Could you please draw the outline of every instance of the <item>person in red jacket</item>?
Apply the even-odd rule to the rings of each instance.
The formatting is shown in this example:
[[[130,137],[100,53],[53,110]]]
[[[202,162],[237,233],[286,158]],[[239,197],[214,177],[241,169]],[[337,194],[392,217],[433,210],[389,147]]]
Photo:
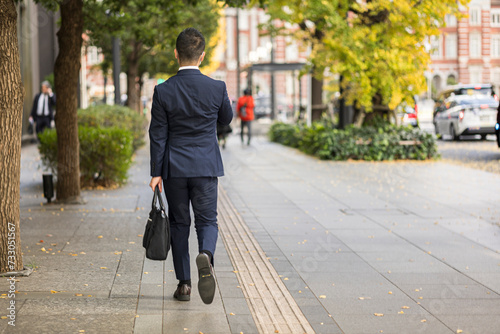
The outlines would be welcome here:
[[[241,140],[244,144],[244,128],[247,127],[247,134],[248,138],[247,145],[250,145],[251,135],[251,123],[254,118],[254,102],[250,88],[244,89],[244,96],[240,97],[237,104],[237,113],[241,120]]]

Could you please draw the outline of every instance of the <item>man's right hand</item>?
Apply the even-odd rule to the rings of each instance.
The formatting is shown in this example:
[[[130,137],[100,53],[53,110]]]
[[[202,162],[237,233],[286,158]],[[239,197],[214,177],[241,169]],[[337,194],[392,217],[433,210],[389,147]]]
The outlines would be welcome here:
[[[149,184],[152,190],[154,191],[157,185],[159,188],[160,192],[162,192],[162,177],[160,176],[156,177],[152,177],[150,184]]]

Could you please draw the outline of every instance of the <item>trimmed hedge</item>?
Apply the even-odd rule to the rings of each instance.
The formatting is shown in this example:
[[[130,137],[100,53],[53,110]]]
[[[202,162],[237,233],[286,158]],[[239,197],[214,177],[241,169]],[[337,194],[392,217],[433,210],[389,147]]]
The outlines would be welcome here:
[[[130,131],[133,136],[133,148],[135,152],[140,147],[145,144],[144,138],[146,133],[147,125],[147,120],[144,116],[133,110],[127,107],[115,105],[100,105],[78,110],[78,124],[82,126],[104,128],[115,127]]]
[[[80,168],[82,187],[94,187],[98,186],[109,187],[124,184],[127,180],[127,172],[131,165],[133,153],[145,143],[144,139],[146,132],[147,121],[145,117],[127,107],[112,105],[101,105],[78,110],[80,153]],[[43,163],[57,176],[57,135],[55,130],[46,130],[39,136],[40,140],[39,149]]]
[[[133,147],[133,134],[129,131],[115,127],[105,128],[94,128],[83,126],[79,126],[78,133],[80,145],[80,168],[82,187],[94,187],[99,186],[108,187],[116,185],[121,185],[127,181],[127,173],[132,163]],[[42,160],[45,166],[49,167],[53,173],[57,175],[57,135],[55,129],[46,130],[38,136],[40,140],[39,148]]]
[[[438,158],[437,145],[432,135],[428,134],[417,128],[404,127],[387,124],[381,127],[369,126],[358,128],[352,126],[343,130],[335,129],[331,125],[323,123],[315,123],[310,126],[276,123],[271,126],[269,133],[271,141],[296,148],[304,152],[326,160],[346,160],[350,159],[357,160],[375,161],[408,159],[419,160]]]

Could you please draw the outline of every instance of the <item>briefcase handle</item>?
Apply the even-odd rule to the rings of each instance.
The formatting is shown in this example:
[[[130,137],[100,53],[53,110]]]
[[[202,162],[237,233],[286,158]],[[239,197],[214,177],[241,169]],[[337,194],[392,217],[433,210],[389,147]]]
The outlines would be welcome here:
[[[164,203],[158,186],[156,186],[152,202],[152,208],[153,210],[156,206],[157,199],[160,205],[160,209],[164,211],[164,212],[166,211]]]

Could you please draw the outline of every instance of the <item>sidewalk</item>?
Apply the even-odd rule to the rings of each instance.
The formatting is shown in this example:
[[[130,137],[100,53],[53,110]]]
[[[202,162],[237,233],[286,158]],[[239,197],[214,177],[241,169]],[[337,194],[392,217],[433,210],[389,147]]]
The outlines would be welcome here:
[[[219,223],[221,232],[216,256],[217,294],[212,306],[202,304],[196,289],[196,268],[192,257],[193,287],[191,302],[177,302],[172,297],[176,282],[170,257],[165,263],[145,260],[141,237],[150,208],[152,193],[148,187],[148,148],[141,149],[132,168],[130,182],[120,189],[85,191],[86,205],[47,205],[42,193],[38,154],[35,146],[22,147],[21,202],[21,239],[25,265],[36,267],[31,277],[18,277],[16,301],[16,328],[9,326],[6,318],[0,321],[1,333],[254,333],[450,333],[497,333],[500,326],[500,176],[444,163],[339,163],[319,161],[291,149],[256,138],[250,147],[242,146],[234,135],[223,152],[226,174],[220,181]],[[5,314],[9,299],[2,298],[0,304]],[[191,238],[192,254],[196,254],[196,239]],[[1,279],[0,290],[7,291],[8,283]]]

